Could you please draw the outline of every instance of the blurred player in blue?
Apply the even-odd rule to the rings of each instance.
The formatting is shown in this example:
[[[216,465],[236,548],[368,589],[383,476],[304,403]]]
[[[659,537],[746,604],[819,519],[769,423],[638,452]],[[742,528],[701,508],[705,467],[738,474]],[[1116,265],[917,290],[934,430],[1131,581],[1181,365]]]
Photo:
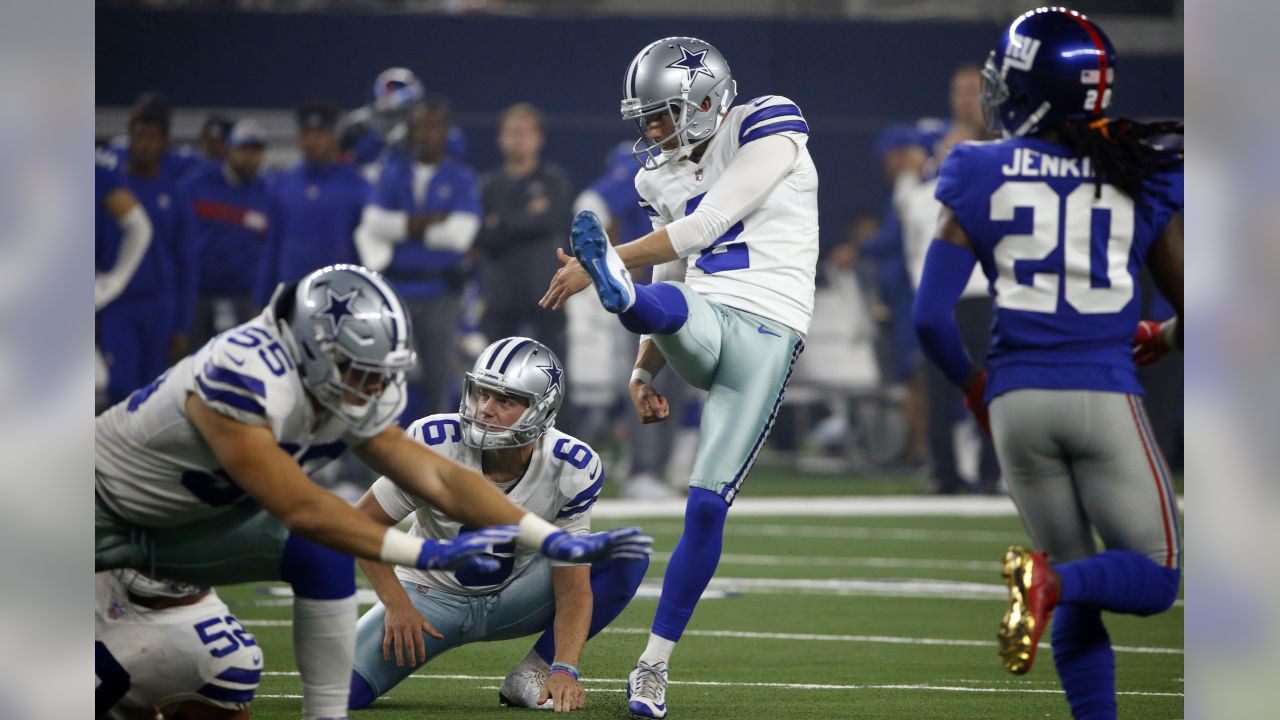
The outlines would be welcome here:
[[[381,161],[389,151],[398,148],[403,150],[408,140],[410,115],[414,107],[425,98],[423,84],[409,68],[391,67],[381,72],[374,81],[372,102],[349,113],[343,120],[342,142],[352,161],[359,167],[370,182],[376,182],[378,173],[382,168]],[[459,161],[466,159],[467,150],[465,137],[459,127],[451,126],[447,131],[445,146],[449,155]]]
[[[669,404],[651,383],[667,364],[690,385],[708,391],[680,539],[671,557],[648,643],[628,679],[628,711],[633,717],[659,719],[667,715],[668,662],[719,562],[726,517],[771,430],[812,318],[818,250],[818,174],[807,148],[809,127],[796,103],[781,95],[764,95],[736,105],[737,84],[723,55],[709,43],[692,37],[668,37],[649,44],[637,54],[626,71],[621,113],[641,133],[633,149],[642,166],[634,180],[654,230],[614,249],[594,213],[580,212],[569,231],[576,260],[559,253],[563,267],[557,272],[540,304],[559,309],[570,296],[593,284],[604,309],[617,314],[624,328],[641,337],[629,390],[635,411],[645,423],[666,420]],[[654,266],[653,283],[634,285],[629,269]]]
[[[107,394],[110,403],[117,403],[164,371],[169,364],[187,354],[193,312],[192,257],[181,244],[183,218],[177,193],[178,173],[185,168],[169,160],[169,107],[154,101],[135,106],[128,121],[128,153],[114,153],[121,160],[124,182],[144,209],[152,229],[151,239],[136,270],[114,300],[100,309],[97,315],[100,348],[109,372]],[[114,267],[122,251],[133,252],[121,228],[108,223],[97,223],[95,243],[96,268],[101,271]]]
[[[415,343],[421,365],[410,381],[416,392],[410,399],[410,414],[419,417],[446,404],[461,310],[462,288],[469,275],[469,265],[464,262],[479,229],[481,212],[475,171],[445,154],[445,143],[450,117],[448,104],[435,97],[416,104],[411,111],[408,147],[387,152],[382,168],[356,231],[355,244],[363,265],[384,273],[405,299],[415,330]]]
[[[307,102],[297,109],[298,145],[303,159],[298,164],[274,174],[270,179],[270,230],[255,290],[255,303],[264,306],[278,283],[296,282],[316,268],[332,264],[358,262],[353,238],[369,193],[369,185],[354,165],[341,159],[337,127],[339,112],[336,106],[322,101]]]
[[[1115,661],[1101,612],[1150,615],[1170,608],[1180,585],[1181,540],[1177,507],[1164,459],[1153,439],[1134,365],[1180,346],[1183,288],[1182,153],[1159,148],[1147,140],[1182,129],[1175,123],[1144,124],[1106,117],[1117,75],[1115,49],[1100,27],[1080,14],[1061,8],[1043,8],[1021,15],[1005,31],[983,70],[983,103],[1007,139],[998,142],[958,144],[943,164],[936,196],[945,206],[936,238],[931,244],[913,313],[924,351],[965,394],[967,407],[993,433],[1000,464],[1029,536],[1041,552],[1011,547],[1003,561],[1010,603],[998,633],[1004,667],[1017,674],[1031,669],[1039,639],[1056,608],[1052,642],[1054,658],[1072,713],[1078,720],[1116,718]],[[997,310],[986,372],[972,365],[961,343],[951,311],[977,262],[990,282]],[[1140,322],[1136,277],[1144,262],[1178,315],[1161,326]],[[1096,530],[1107,550],[1099,552],[1093,539]]]
[[[405,679],[423,664],[463,644],[540,635],[531,652],[515,666],[498,691],[501,705],[569,711],[581,708],[586,696],[577,671],[585,641],[615,619],[635,594],[648,566],[647,555],[579,563],[551,562],[513,544],[493,549],[501,567],[492,572],[425,570],[361,560],[359,564],[381,600],[359,622],[350,707],[362,709]],[[563,366],[548,347],[530,338],[514,337],[497,340],[484,350],[466,376],[459,412],[422,417],[408,428],[408,435],[438,453],[480,473],[517,504],[568,533],[589,533],[592,510],[606,478],[603,462],[590,446],[554,427],[568,381]],[[411,536],[448,541],[467,528],[422,498],[381,477],[356,505],[358,509],[387,527],[411,518]]]
[[[236,123],[230,132],[226,159],[221,162],[208,162],[190,171],[178,185],[184,218],[182,243],[184,252],[195,254],[195,282],[189,290],[195,296],[182,301],[195,303],[192,340],[194,345],[200,345],[216,334],[246,321],[256,313],[253,294],[272,222],[267,184],[261,173],[266,141],[265,129],[255,121],[243,119]]]

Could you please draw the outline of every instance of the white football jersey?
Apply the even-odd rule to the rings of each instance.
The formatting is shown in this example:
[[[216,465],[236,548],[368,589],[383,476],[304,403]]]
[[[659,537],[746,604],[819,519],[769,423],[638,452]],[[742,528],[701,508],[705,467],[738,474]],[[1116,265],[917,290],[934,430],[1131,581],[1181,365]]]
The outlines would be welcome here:
[[[590,531],[591,510],[606,479],[602,461],[588,445],[552,427],[538,442],[525,475],[504,489],[511,502],[571,533],[582,534]],[[515,546],[515,542],[493,549],[502,566],[495,573],[478,573],[462,570],[426,570],[397,566],[396,573],[401,580],[456,594],[476,595],[493,593],[504,587],[530,564],[535,553]],[[383,510],[397,522],[412,514],[411,536],[435,540],[451,539],[462,530],[461,524],[445,515],[425,500],[401,488],[383,476],[374,483],[372,491]],[[438,414],[417,420],[407,431],[410,437],[429,446],[435,452],[477,471],[481,471],[481,451],[462,442],[462,427],[459,414]],[[570,564],[553,561],[553,566]]]
[[[692,213],[708,190],[713,186],[743,145],[769,135],[784,134],[800,146],[793,168],[756,208],[703,251],[687,256],[686,284],[705,298],[784,323],[804,336],[812,316],[819,232],[817,200],[818,174],[807,149],[808,127],[794,102],[782,96],[765,96],[730,109],[698,164],[688,160],[668,162],[653,170],[643,169],[636,175],[635,186],[656,229]]]
[[[398,411],[380,426],[353,432],[341,419],[310,400],[297,367],[284,346],[276,328],[266,313],[219,335],[157,379],[98,417],[95,422],[95,468],[97,493],[109,507],[130,522],[149,527],[177,526],[224,512],[247,496],[220,467],[217,458],[185,414],[186,395],[196,394],[213,409],[243,423],[268,426],[281,448],[293,456],[308,475],[340,456],[350,446],[360,444],[395,422]]]
[[[156,610],[132,603],[124,585],[110,572],[96,573],[96,649],[97,695],[104,700],[116,699],[106,717],[115,720],[151,718],[153,704],[169,716],[181,702],[192,700],[232,710],[241,710],[253,699],[263,668],[263,655],[253,635],[247,632],[213,590],[195,604]]]

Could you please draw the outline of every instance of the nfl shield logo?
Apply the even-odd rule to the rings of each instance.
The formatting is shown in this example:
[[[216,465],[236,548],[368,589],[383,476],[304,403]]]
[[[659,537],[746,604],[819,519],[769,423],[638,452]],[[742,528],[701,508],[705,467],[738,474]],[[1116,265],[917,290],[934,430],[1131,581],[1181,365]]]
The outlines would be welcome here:
[[[704,170],[702,167],[695,171],[694,178],[696,184],[702,182]]]
[[[108,609],[108,616],[112,619],[119,619],[125,615],[126,611],[123,605],[118,602],[113,602]]]

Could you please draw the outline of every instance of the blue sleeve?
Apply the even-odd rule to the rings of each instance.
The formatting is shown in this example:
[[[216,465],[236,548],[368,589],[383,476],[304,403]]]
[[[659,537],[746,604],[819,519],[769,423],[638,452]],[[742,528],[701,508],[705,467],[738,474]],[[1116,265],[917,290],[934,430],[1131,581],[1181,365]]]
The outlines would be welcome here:
[[[936,199],[957,213],[964,204],[968,194],[973,186],[972,178],[966,170],[966,166],[974,156],[976,148],[965,143],[959,143],[952,148],[939,169],[938,182],[935,192]]]
[[[977,259],[971,251],[948,242],[934,240],[928,249],[922,275],[913,306],[912,317],[921,346],[925,354],[953,384],[961,388],[972,371],[972,364],[962,342],[954,316],[954,308],[968,283]]]
[[[281,182],[273,182],[269,187],[269,227],[261,263],[255,280],[254,295],[255,306],[263,307],[270,298],[279,277],[279,257],[282,247],[284,216],[279,198]]]

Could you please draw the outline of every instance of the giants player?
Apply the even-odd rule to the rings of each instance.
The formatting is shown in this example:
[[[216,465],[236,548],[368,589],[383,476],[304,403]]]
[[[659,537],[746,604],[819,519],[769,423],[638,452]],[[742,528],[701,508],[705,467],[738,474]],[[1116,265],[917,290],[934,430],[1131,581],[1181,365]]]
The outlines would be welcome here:
[[[593,213],[579,212],[570,231],[576,260],[565,257],[540,304],[555,308],[593,282],[604,308],[617,314],[625,328],[642,336],[629,390],[634,406],[644,423],[667,419],[667,401],[651,387],[652,378],[668,363],[689,384],[708,391],[685,515],[684,532],[672,556],[648,644],[628,681],[629,713],[640,718],[666,717],[667,663],[719,561],[725,517],[770,430],[811,318],[818,251],[817,172],[806,148],[809,129],[798,107],[788,98],[767,94],[735,107],[736,86],[724,57],[705,40],[672,36],[647,45],[630,64],[624,79],[623,119],[635,121],[641,134],[633,151],[642,166],[634,181],[655,231],[614,249]],[[655,265],[652,285],[633,285],[628,269]]]
[[[502,705],[571,711],[582,707],[586,697],[576,669],[586,640],[611,622],[631,600],[648,567],[647,555],[582,564],[549,561],[511,543],[493,548],[499,568],[492,572],[425,570],[361,560],[360,566],[382,600],[359,620],[351,709],[363,708],[434,657],[463,644],[542,634],[532,650],[514,669],[498,691]],[[588,445],[553,427],[567,387],[563,366],[549,348],[533,339],[513,337],[494,342],[479,357],[464,381],[464,397],[458,413],[426,416],[409,427],[409,436],[447,457],[479,472],[517,504],[568,533],[589,533],[591,511],[606,477],[602,461]],[[356,507],[387,527],[412,516],[411,536],[437,540],[452,540],[464,527],[427,501],[382,478],[360,500]]]
[[[1042,553],[1011,547],[1003,561],[1011,601],[999,631],[1002,662],[1012,673],[1027,673],[1051,613],[1057,608],[1052,641],[1055,663],[1075,718],[1116,718],[1115,663],[1101,611],[1147,615],[1165,611],[1178,596],[1181,553],[1178,514],[1167,468],[1150,431],[1132,355],[1144,362],[1182,341],[1177,317],[1158,332],[1141,334],[1135,351],[1130,341],[1140,320],[1136,278],[1144,262],[1180,317],[1183,307],[1182,151],[1161,149],[1152,142],[1165,134],[1181,140],[1179,123],[1143,124],[1105,116],[1117,75],[1115,50],[1101,28],[1077,12],[1043,7],[1018,17],[1006,30],[984,68],[983,103],[1006,137],[1005,141],[956,145],[942,166],[936,195],[944,205],[937,236],[929,248],[913,314],[924,351],[965,394],[967,406],[992,434],[1002,470],[1030,538]],[[951,311],[977,262],[990,282],[996,308],[987,372],[973,367],[961,343]],[[1095,529],[1107,550],[1097,552]]]
[[[282,285],[261,315],[222,334],[96,420],[96,569],[131,567],[158,578],[208,585],[264,580],[287,580],[294,588],[294,645],[303,684],[303,714],[306,719],[345,717],[354,645],[356,601],[351,555],[422,568],[466,567],[476,571],[497,569],[494,559],[475,555],[512,540],[564,561],[592,560],[618,551],[645,552],[650,541],[632,530],[575,537],[516,506],[481,476],[407,438],[396,422],[404,404],[404,374],[414,363],[410,325],[401,299],[380,276],[359,266],[341,265],[318,269],[295,285]],[[519,527],[493,528],[439,542],[416,538],[376,523],[307,478],[350,447],[368,465],[472,527],[519,523]]]

